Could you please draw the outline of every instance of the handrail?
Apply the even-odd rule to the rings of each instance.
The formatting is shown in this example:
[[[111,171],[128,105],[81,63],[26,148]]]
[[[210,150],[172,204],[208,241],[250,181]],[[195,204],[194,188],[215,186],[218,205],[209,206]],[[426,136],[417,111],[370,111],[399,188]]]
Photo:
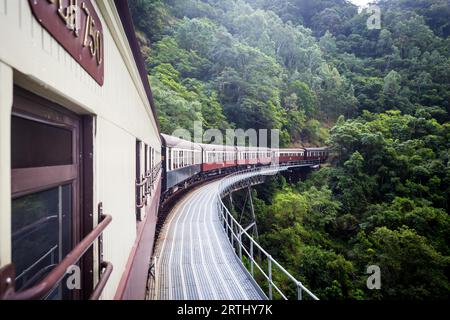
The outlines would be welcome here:
[[[95,228],[79,243],[75,247],[44,279],[38,284],[33,287],[20,292],[15,292],[14,283],[14,275],[11,276],[5,279],[7,286],[7,288],[0,297],[1,300],[36,300],[45,298],[65,276],[68,269],[70,267],[77,263],[86,252],[93,244],[95,240],[99,237],[111,222],[113,218],[109,215],[103,215],[101,220]],[[6,267],[13,269],[12,264]],[[99,290],[101,288],[97,286]]]
[[[151,170],[148,170],[145,175],[145,177],[147,180],[146,184],[144,186],[144,192],[145,196],[151,195],[151,192],[154,178],[152,173]]]
[[[143,187],[147,182],[147,178],[144,178],[139,181],[136,181],[136,187]]]
[[[242,262],[242,252],[245,252],[250,260],[251,275],[254,277],[254,265],[258,268],[263,276],[268,280],[269,288],[269,299],[273,299],[272,287],[287,301],[287,298],[274,282],[272,276],[272,269],[274,265],[291,280],[297,286],[297,298],[300,300],[304,299],[302,293],[305,292],[314,300],[320,300],[315,295],[293,276],[253,239],[253,237],[240,224],[233,216],[223,202],[222,197],[228,193],[238,183],[257,176],[270,174],[276,171],[285,170],[291,166],[284,166],[282,167],[275,167],[271,170],[272,167],[266,167],[265,171],[260,168],[254,168],[236,172],[223,179],[220,184],[217,204],[219,213],[219,217],[224,227],[227,234],[231,233],[229,239],[234,249],[234,243],[239,244],[239,257]],[[267,274],[254,258],[254,250],[255,246],[259,250],[261,254],[265,256],[268,264]],[[250,242],[250,253],[243,244],[242,235],[247,237]],[[300,164],[315,164],[317,161],[305,161]],[[245,176],[248,173],[255,173],[259,171],[260,174]]]
[[[147,176],[147,171],[140,179],[136,180],[135,187],[136,185],[136,193],[140,193],[136,195],[136,208],[140,209],[144,208],[147,204],[147,197],[150,193],[147,193],[148,185],[149,180]],[[137,199],[138,197],[141,199]]]
[[[141,200],[141,202],[136,204],[136,208],[139,209],[140,209],[144,208],[147,204],[147,195],[143,195],[141,198],[140,202]]]
[[[100,297],[106,285],[113,270],[113,266],[111,262],[103,261],[100,266],[101,269],[104,270],[101,274],[100,278],[89,299],[90,300],[98,300]]]

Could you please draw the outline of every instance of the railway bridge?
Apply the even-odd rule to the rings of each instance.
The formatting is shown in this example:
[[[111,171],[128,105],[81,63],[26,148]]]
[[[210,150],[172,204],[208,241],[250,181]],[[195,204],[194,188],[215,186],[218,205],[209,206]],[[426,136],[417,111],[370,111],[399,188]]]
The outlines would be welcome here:
[[[275,272],[284,274],[296,291],[296,298],[319,300],[316,296],[286,270],[260,246],[249,230],[255,227],[254,222],[246,227],[241,226],[225,205],[222,199],[236,191],[264,182],[265,178],[293,168],[314,166],[315,162],[305,162],[291,166],[275,166],[252,169],[235,173],[224,178],[207,183],[193,190],[182,198],[172,209],[164,225],[154,252],[153,269],[153,276],[150,277],[148,298],[162,300],[248,300],[289,299],[287,293],[283,292],[272,276]]]

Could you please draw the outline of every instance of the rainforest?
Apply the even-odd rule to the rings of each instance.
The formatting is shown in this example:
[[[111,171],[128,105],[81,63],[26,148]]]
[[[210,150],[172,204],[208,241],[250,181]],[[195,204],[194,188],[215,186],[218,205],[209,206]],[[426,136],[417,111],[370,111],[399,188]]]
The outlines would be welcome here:
[[[368,28],[368,22],[374,13],[345,0],[130,0],[130,4],[141,50],[145,59],[162,132],[169,134],[181,127],[192,131],[196,120],[206,129],[279,129],[281,147],[329,146],[331,151],[329,163],[296,182],[278,176],[253,190],[252,196],[256,211],[260,243],[297,278],[321,298],[327,300],[359,299],[363,300],[446,299],[450,294],[450,31],[450,4],[448,0],[384,0],[374,1],[381,14],[380,28]],[[366,287],[368,265],[379,265],[381,272],[381,289],[372,291]],[[236,200],[241,207],[246,206],[243,195]]]

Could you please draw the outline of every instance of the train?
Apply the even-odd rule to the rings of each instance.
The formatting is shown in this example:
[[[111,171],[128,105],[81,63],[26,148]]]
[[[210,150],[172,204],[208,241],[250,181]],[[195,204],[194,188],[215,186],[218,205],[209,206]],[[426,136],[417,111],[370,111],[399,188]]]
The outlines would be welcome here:
[[[240,146],[234,146],[196,143],[161,133],[162,147],[162,170],[163,174],[161,203],[165,201],[172,195],[181,189],[184,189],[197,182],[212,177],[247,169],[261,166],[280,165],[292,165],[301,164],[306,162],[320,164],[327,160],[329,152],[328,147],[312,148],[307,147],[284,149],[275,148]]]
[[[59,299],[78,299],[133,300],[145,298],[160,204],[181,189],[186,189],[195,182],[249,167],[271,165],[275,160],[285,164],[308,160],[323,162],[327,156],[327,148],[268,149],[198,144],[161,134],[145,62],[142,56],[127,1],[80,0],[76,1],[20,0],[16,1],[0,0],[0,137],[0,300]]]

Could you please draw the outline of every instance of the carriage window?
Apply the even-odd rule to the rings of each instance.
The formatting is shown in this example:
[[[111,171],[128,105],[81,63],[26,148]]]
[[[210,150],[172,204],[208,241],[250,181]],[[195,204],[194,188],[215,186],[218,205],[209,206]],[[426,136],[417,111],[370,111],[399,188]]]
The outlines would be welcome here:
[[[173,163],[174,169],[176,169],[178,168],[178,152],[177,150],[173,150],[173,156],[174,156],[173,160],[174,164]]]
[[[11,122],[11,252],[16,274],[15,283],[17,291],[29,288],[37,284],[59,264],[81,238],[78,226],[84,223],[81,210],[80,193],[85,192],[80,186],[80,161],[77,157],[80,153],[81,130],[81,118],[53,103],[15,87],[13,110]],[[78,296],[80,292],[70,291],[60,282],[46,298],[51,299],[69,299]]]
[[[152,170],[154,170],[152,169],[156,166],[155,161],[155,149],[151,148],[151,155],[150,160],[151,158],[151,162],[150,166]]]
[[[16,268],[16,289],[20,290],[28,288],[33,286],[47,274],[70,252],[72,239],[71,225],[72,213],[71,185],[66,185],[26,196],[13,200],[12,205],[12,255]],[[62,291],[58,294],[62,298]]]
[[[170,148],[168,148],[168,170],[172,170],[172,149]]]
[[[141,203],[142,203],[143,193],[143,189],[142,187],[138,185],[141,181],[142,175],[141,171],[142,171],[141,161],[142,143],[141,141],[137,140],[136,143],[136,153],[135,157],[136,157],[135,161],[136,161],[135,165],[136,183],[136,215],[137,221],[141,221],[141,215],[142,211],[140,207]]]
[[[147,175],[149,168],[149,148],[147,144],[145,144],[144,149],[145,149],[144,152],[144,165],[145,175]]]
[[[178,165],[178,152],[176,150],[172,150],[173,158],[173,169],[177,169]]]
[[[14,116],[12,118],[12,169],[39,167],[43,167],[69,165],[73,163],[72,152],[73,148],[72,135],[73,131]]]
[[[176,151],[172,149],[171,154],[172,152],[172,168],[175,169],[177,168],[177,153]]]

